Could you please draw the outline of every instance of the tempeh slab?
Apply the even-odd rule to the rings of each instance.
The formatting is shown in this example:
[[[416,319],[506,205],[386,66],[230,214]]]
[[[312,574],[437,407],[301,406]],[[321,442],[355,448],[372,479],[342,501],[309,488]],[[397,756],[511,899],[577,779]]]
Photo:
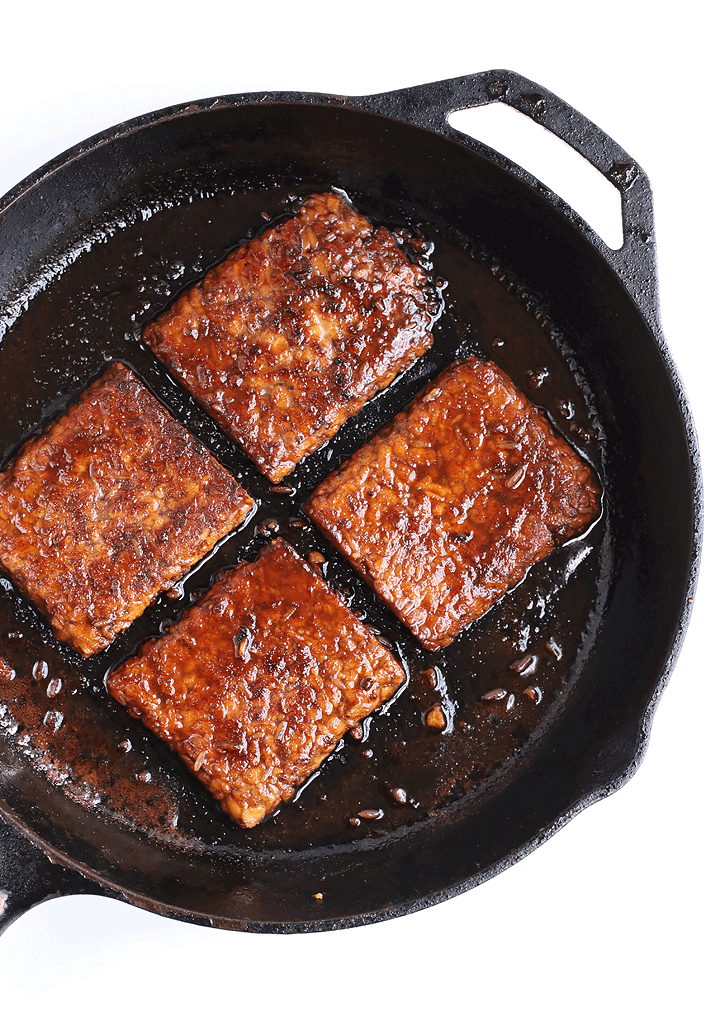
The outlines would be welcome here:
[[[116,362],[84,392],[79,401],[37,438],[28,441],[0,476],[0,562],[23,592],[49,620],[56,636],[87,656],[106,648],[117,634],[129,626],[161,591],[168,589],[244,518],[252,506],[252,499],[211,454],[170,415],[130,370]]]
[[[219,801],[223,809],[243,827],[253,827],[296,791],[336,746],[342,735],[395,693],[404,681],[404,672],[397,661],[287,543],[279,539],[267,546],[253,563],[242,563],[220,580],[162,639],[146,644],[139,655],[123,663],[108,679],[109,692],[173,748]]]
[[[277,483],[304,458],[333,436],[345,421],[432,345],[432,314],[439,300],[423,268],[410,262],[387,229],[374,227],[336,192],[309,196],[294,216],[237,249],[144,330],[142,338],[229,435],[240,443],[262,472]]]
[[[441,649],[523,577],[527,569],[557,546],[583,531],[598,515],[600,489],[591,469],[496,365],[472,357],[447,367],[410,405],[315,490],[305,510],[426,648]]]

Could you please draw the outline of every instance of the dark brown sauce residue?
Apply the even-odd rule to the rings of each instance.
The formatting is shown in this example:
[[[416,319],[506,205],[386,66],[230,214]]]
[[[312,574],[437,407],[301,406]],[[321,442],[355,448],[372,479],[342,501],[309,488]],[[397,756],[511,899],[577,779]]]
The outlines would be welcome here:
[[[289,188],[177,198],[177,205],[113,230],[64,268],[0,340],[4,409],[0,433],[1,465],[29,436],[59,414],[113,358],[128,364],[180,421],[238,478],[259,506],[253,522],[232,535],[170,593],[162,595],[107,651],[87,660],[56,641],[47,626],[7,579],[0,580],[0,654],[16,675],[0,679],[0,733],[13,741],[23,759],[66,793],[108,821],[131,826],[149,838],[193,850],[261,851],[347,843],[387,834],[424,820],[469,793],[488,794],[513,774],[537,740],[545,737],[566,700],[593,639],[594,622],[604,596],[608,541],[604,518],[586,535],[556,550],[477,622],[439,653],[423,649],[302,514],[301,507],[320,481],[457,357],[474,354],[493,359],[602,475],[602,435],[582,373],[563,340],[504,269],[447,230],[425,228],[423,208],[398,212],[362,195],[350,195],[364,216],[397,229],[407,249],[419,230],[431,243],[434,277],[447,280],[445,313],[434,329],[435,345],[386,391],[378,396],[275,489],[138,340],[139,330],[234,246],[263,226],[261,211],[282,215]],[[307,558],[358,615],[397,651],[409,675],[407,687],[341,744],[297,797],[252,831],[238,829],[174,755],[108,696],[103,677],[150,636],[158,636],[210,585],[221,569],[254,557],[265,542],[280,534]],[[426,722],[435,707],[447,718],[444,729]],[[309,181],[293,193],[317,191],[318,181]],[[503,697],[485,697],[500,688]]]

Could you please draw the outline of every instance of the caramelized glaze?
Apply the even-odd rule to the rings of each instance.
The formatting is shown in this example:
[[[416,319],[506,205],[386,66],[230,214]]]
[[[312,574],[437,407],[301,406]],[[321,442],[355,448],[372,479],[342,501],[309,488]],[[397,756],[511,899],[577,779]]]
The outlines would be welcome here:
[[[173,419],[131,371],[116,362],[84,392],[80,400],[38,438],[28,441],[0,477],[0,561],[21,590],[50,621],[55,635],[86,657],[105,648],[164,590],[169,588],[246,516],[253,502],[244,490],[190,433]]]
[[[396,692],[406,679],[401,666],[328,587],[281,538],[266,547],[254,563],[242,563],[226,576],[160,640],[146,644],[140,654],[121,665],[107,680],[110,693],[172,747],[241,827],[254,827],[283,800],[287,800],[333,750],[343,735]]]
[[[434,651],[450,643],[456,634],[481,615],[556,546],[583,531],[599,512],[599,487],[592,471],[495,364],[472,357],[449,366],[422,394],[315,491],[307,503],[307,513],[426,647]]]
[[[432,311],[437,302],[423,268],[410,262],[386,228],[375,228],[335,192],[309,196],[297,214],[236,250],[144,330],[143,337],[155,353],[274,483],[282,479],[307,455],[320,447],[376,393],[386,386],[432,344]]]

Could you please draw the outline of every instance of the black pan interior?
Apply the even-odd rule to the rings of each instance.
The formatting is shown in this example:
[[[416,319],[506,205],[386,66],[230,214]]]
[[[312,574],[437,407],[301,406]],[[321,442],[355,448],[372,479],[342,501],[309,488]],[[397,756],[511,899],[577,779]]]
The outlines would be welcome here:
[[[0,648],[17,676],[0,691],[0,794],[19,822],[102,881],[149,907],[237,928],[320,928],[400,913],[455,892],[518,856],[579,805],[625,774],[644,738],[643,724],[682,617],[692,542],[692,467],[681,409],[665,361],[635,304],[585,236],[534,190],[462,143],[372,113],[320,103],[229,101],[147,120],[59,165],[7,208],[0,220],[1,367],[4,412],[0,427],[0,464],[66,407],[113,358],[130,365],[161,400],[242,482],[258,503],[255,515],[188,578],[177,601],[163,596],[106,651],[87,662],[59,642],[8,579],[0,578]],[[140,327],[235,246],[293,208],[304,194],[333,187],[344,189],[363,215],[430,241],[432,271],[443,283],[444,306],[431,351],[291,475],[292,494],[278,494],[139,341]],[[301,506],[318,482],[456,357],[472,352],[496,360],[598,471],[604,488],[604,515],[589,533],[558,550],[444,652],[425,651],[302,516]],[[268,520],[303,554],[318,549],[326,556],[325,577],[395,648],[407,668],[408,686],[367,725],[362,740],[347,739],[294,801],[252,832],[235,827],[171,753],[112,701],[103,687],[106,673],[145,639],[162,631],[210,585],[218,569],[254,555],[269,537]],[[452,721],[443,735],[426,728],[423,715],[439,701]],[[382,810],[382,819],[350,822],[365,809]],[[521,675],[511,665],[530,654],[534,669]],[[489,703],[482,695],[500,686],[509,695]],[[540,688],[540,704],[523,690]]]

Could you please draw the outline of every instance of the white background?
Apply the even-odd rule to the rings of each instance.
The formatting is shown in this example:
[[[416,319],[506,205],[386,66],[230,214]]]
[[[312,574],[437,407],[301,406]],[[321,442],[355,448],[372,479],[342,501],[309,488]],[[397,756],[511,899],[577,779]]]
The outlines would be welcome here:
[[[707,509],[704,565],[692,623],[678,666],[657,713],[647,757],[636,777],[618,794],[586,811],[529,858],[494,880],[458,898],[413,916],[356,930],[301,936],[256,936],[199,928],[163,919],[99,897],[48,901],[14,923],[0,941],[0,1006],[6,1014],[107,1015],[288,1010],[298,1017],[318,1012],[434,1015],[442,1010],[543,1015],[709,1014],[716,1012],[718,879],[717,752],[719,510],[717,277],[717,135],[720,94],[710,70],[716,62],[714,5],[693,0],[672,8],[659,2],[530,0],[467,4],[449,0],[410,4],[364,0],[359,4],[205,2],[189,6],[133,0],[113,5],[72,1],[6,8],[0,18],[0,195],[58,152],[115,123],[169,104],[222,93],[288,89],[354,94],[385,90],[497,67],[509,67],[552,89],[608,132],[645,168],[655,189],[662,320],[695,414],[704,462]]]

